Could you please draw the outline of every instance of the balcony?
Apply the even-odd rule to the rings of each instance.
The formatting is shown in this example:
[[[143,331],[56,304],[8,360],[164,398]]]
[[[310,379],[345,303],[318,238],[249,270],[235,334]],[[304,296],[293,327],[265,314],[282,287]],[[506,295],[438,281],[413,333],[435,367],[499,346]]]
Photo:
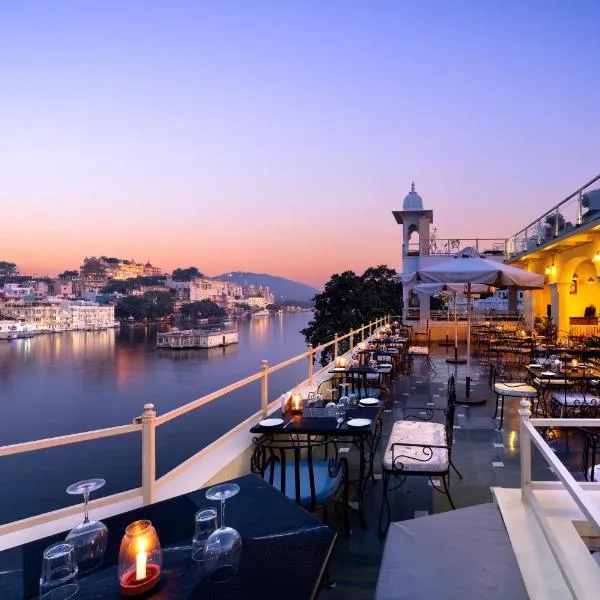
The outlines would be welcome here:
[[[578,245],[591,240],[592,230],[597,229],[600,224],[600,174],[582,186],[530,224],[509,238],[506,244],[506,260],[518,259],[525,255],[539,250],[550,249],[559,241],[563,247]]]

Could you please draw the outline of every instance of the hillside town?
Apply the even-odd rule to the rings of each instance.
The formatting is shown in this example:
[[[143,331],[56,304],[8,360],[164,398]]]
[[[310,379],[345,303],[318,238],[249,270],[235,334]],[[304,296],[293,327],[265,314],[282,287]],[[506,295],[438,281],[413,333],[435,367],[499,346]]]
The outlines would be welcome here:
[[[96,330],[117,327],[123,322],[131,323],[165,319],[179,316],[201,319],[249,316],[274,305],[274,296],[267,286],[241,285],[232,281],[223,281],[206,277],[195,268],[175,269],[170,275],[148,262],[102,256],[85,258],[78,270],[65,271],[56,277],[29,277],[17,274],[16,265],[3,271],[0,292],[0,339],[6,339],[75,330]]]

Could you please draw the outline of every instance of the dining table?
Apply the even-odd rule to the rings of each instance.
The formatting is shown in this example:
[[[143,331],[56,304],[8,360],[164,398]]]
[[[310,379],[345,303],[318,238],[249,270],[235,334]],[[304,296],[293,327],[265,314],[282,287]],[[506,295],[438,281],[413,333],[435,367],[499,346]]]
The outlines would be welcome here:
[[[140,598],[156,600],[268,600],[292,599],[307,600],[315,599],[326,573],[337,536],[330,528],[302,509],[257,475],[249,474],[232,480],[240,486],[240,492],[226,501],[226,524],[239,532],[243,541],[239,567],[234,577],[222,583],[211,583],[206,576],[202,562],[192,559],[192,541],[196,512],[203,508],[218,508],[217,504],[206,499],[205,488],[102,519],[108,530],[108,544],[103,562],[98,569],[79,577],[79,589],[74,600],[116,600],[122,598],[118,582],[117,568],[120,543],[128,524],[140,519],[149,519],[156,530],[162,546],[162,566],[159,584]],[[4,600],[36,598],[38,594],[43,552],[51,544],[64,541],[67,531],[0,551],[0,598]]]
[[[339,422],[335,415],[327,407],[312,407],[305,401],[302,414],[284,414],[280,426],[266,426],[259,423],[250,429],[250,433],[271,436],[288,436],[292,438],[296,436],[315,436],[332,440],[345,440],[355,445],[359,451],[359,462],[358,477],[355,481],[357,492],[356,496],[357,508],[362,524],[366,527],[364,512],[364,493],[370,477],[374,481],[373,467],[375,455],[381,437],[382,425],[383,402],[370,400],[374,404],[364,405],[359,404],[355,407],[348,407],[343,422]],[[360,419],[364,422],[359,426],[353,426],[352,421]]]

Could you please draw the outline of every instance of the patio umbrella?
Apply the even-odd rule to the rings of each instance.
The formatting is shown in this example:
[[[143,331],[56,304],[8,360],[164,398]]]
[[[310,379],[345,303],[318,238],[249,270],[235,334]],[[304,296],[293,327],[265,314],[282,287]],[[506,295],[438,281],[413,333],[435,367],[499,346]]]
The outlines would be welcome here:
[[[468,295],[467,290],[467,285],[463,284],[451,283],[444,284],[440,283],[422,283],[416,285],[412,288],[413,292],[434,295],[440,295],[449,297],[453,297],[454,309],[454,359],[447,359],[447,362],[460,363],[466,362],[466,359],[458,359],[458,338],[457,315],[457,307],[456,300],[457,296],[463,297]],[[496,289],[486,284],[471,284],[470,297],[475,297],[482,293],[493,293]],[[449,306],[448,308],[448,322],[449,320]]]
[[[470,395],[471,354],[470,349],[471,327],[471,289],[473,284],[485,284],[495,287],[504,287],[511,286],[521,290],[540,289],[544,287],[544,276],[528,272],[516,267],[510,266],[500,262],[477,257],[466,257],[458,256],[418,270],[416,274],[416,279],[421,282],[440,283],[455,283],[459,282],[467,285],[467,304],[468,318],[466,396]]]

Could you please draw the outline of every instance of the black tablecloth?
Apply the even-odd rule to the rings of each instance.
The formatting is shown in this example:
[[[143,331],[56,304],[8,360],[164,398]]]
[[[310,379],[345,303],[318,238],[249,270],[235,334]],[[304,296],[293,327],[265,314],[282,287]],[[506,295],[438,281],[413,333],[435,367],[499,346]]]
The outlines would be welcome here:
[[[242,537],[242,557],[237,576],[229,582],[212,584],[205,580],[202,565],[191,559],[191,540],[194,530],[194,514],[202,507],[215,507],[216,503],[207,500],[202,490],[104,519],[109,531],[109,543],[102,570],[81,577],[77,600],[107,600],[121,598],[118,585],[117,570],[119,546],[126,526],[137,519],[149,519],[157,530],[163,549],[163,568],[160,586],[144,597],[158,600],[211,599],[308,599],[313,597],[335,541],[334,533],[259,477],[248,475],[235,480],[240,486],[240,492],[226,502],[226,523],[239,531]],[[0,552],[0,596],[1,600],[31,598],[37,596],[42,553],[48,545],[66,538],[64,533]]]

